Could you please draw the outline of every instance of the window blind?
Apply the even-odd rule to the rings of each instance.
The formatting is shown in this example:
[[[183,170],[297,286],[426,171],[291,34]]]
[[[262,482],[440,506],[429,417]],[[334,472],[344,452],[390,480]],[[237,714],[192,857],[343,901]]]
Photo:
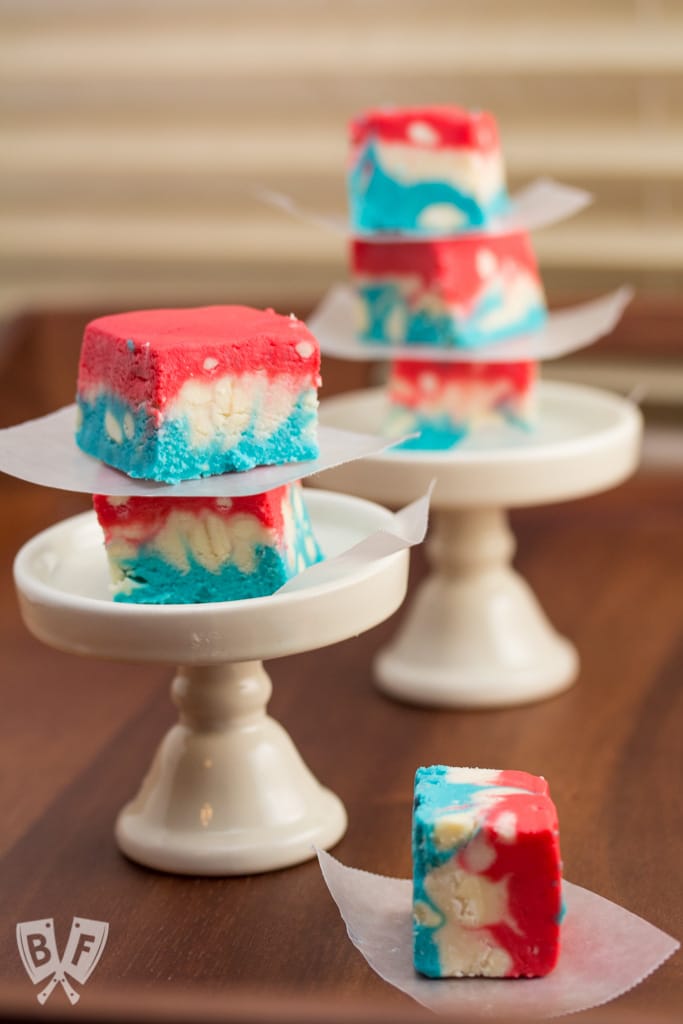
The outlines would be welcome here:
[[[683,7],[677,0],[519,1],[397,0],[254,0],[237,3],[226,0],[1,0],[0,76],[3,111],[0,141],[0,316],[38,307],[246,301],[297,307],[314,301],[332,281],[345,275],[345,240],[261,205],[251,193],[256,183],[288,193],[315,210],[341,214],[345,208],[346,122],[353,113],[376,103],[452,102],[490,109],[499,118],[512,188],[543,174],[593,190],[596,205],[575,219],[539,233],[535,242],[550,294],[594,293],[625,280],[645,289],[673,292],[683,281]]]

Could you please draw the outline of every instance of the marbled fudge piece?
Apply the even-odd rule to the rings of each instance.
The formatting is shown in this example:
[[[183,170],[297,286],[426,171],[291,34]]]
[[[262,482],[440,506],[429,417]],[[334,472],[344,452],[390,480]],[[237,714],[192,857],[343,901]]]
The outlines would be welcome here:
[[[489,113],[471,112],[455,106],[370,109],[350,123],[351,159],[348,184],[352,227],[361,232],[412,231],[433,234],[452,234],[469,228],[486,226],[507,209],[508,201],[504,167],[496,121]]]
[[[456,238],[410,241],[389,241],[356,239],[352,242],[351,265],[357,308],[358,333],[362,341],[472,349],[513,336],[541,329],[547,316],[544,292],[528,233],[520,231],[501,236],[469,235]]]
[[[417,971],[430,977],[533,977],[547,974],[557,964],[562,908],[558,820],[545,779],[522,772],[437,766],[417,769],[413,823],[414,917],[414,963]]]
[[[94,496],[94,506],[104,534],[115,601],[151,604],[186,604],[236,600],[272,594],[294,576],[323,557],[315,539],[300,484],[295,483],[253,496],[228,498]]]
[[[218,306],[193,309],[152,310],[102,317],[86,327],[80,358],[77,400],[81,416],[76,441],[83,450],[131,476],[167,482],[249,469],[258,465],[288,463],[317,457],[317,393],[320,359],[318,343],[303,323],[295,318],[239,306]]]
[[[536,408],[535,393],[538,365],[534,362],[437,362],[400,360],[391,364],[387,390],[390,405],[382,428],[386,436],[397,437],[418,433],[417,437],[410,438],[397,447],[404,449],[442,450],[449,449],[478,429],[490,425],[508,426],[529,430],[533,428]]]

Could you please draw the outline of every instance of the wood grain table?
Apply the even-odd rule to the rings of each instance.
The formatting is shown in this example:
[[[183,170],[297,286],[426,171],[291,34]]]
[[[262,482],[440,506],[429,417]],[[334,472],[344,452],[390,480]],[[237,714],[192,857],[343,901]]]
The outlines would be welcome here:
[[[328,1021],[428,1020],[431,1016],[375,976],[349,941],[315,862],[259,877],[195,880],[150,872],[122,858],[111,833],[116,813],[136,789],[156,744],[173,719],[167,669],[90,661],[54,652],[33,639],[20,621],[11,576],[12,559],[20,545],[37,531],[88,506],[88,499],[0,478],[0,752],[0,1016],[30,1019]],[[412,780],[416,765],[436,763],[522,768],[548,777],[559,812],[566,875],[680,937],[683,842],[681,823],[683,480],[672,475],[643,473],[613,492],[578,502],[517,512],[511,517],[519,545],[517,562],[557,627],[576,644],[582,657],[580,680],[570,691],[548,702],[522,708],[481,712],[433,711],[395,704],[373,689],[370,666],[373,654],[396,628],[400,615],[366,635],[330,648],[268,664],[276,685],[270,712],[285,726],[316,775],[342,797],[350,814],[349,830],[334,852],[347,864],[395,876],[409,875]],[[105,953],[76,1008],[68,1005],[61,989],[41,1008],[16,952],[15,923],[53,916],[61,949],[74,915],[109,921],[110,933]],[[48,353],[50,376],[37,385],[24,360],[46,356],[37,343],[14,352],[0,371],[0,426],[42,413],[71,398],[77,345]],[[679,1021],[683,1005],[682,957],[679,953],[635,990],[581,1020]],[[423,556],[413,552],[413,581],[424,572]]]

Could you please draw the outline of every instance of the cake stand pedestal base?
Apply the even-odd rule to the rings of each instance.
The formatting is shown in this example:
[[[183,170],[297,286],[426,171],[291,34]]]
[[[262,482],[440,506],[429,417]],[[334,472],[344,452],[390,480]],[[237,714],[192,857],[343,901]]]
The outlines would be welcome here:
[[[212,875],[255,873],[283,867],[308,859],[314,846],[329,848],[345,833],[347,819],[341,800],[318,783],[302,760],[285,730],[265,712],[273,687],[260,661],[239,663],[180,668],[172,684],[172,696],[180,712],[180,722],[167,733],[137,796],[120,812],[115,830],[120,849],[137,862],[170,872]]]
[[[439,510],[435,512],[427,550],[432,573],[419,587],[396,638],[379,653],[374,666],[378,686],[390,696],[416,703],[446,707],[479,707],[519,704],[551,696],[572,684],[578,669],[578,658],[573,646],[554,631],[528,585],[509,565],[516,545],[502,509]]]
[[[579,671],[576,650],[553,630],[527,584],[509,565],[515,546],[503,510],[581,498],[618,485],[633,472],[638,462],[642,424],[638,408],[623,398],[592,388],[542,381],[538,387],[539,419],[534,431],[481,431],[450,451],[392,450],[320,473],[314,483],[398,507],[424,494],[433,479],[436,483],[431,500],[432,524],[427,546],[431,574],[412,598],[396,637],[377,657],[374,668],[378,686],[393,697],[419,705],[477,708],[520,704],[547,698],[570,686]],[[321,421],[329,426],[379,433],[386,419],[389,405],[384,389],[369,389],[333,397],[321,404]]]

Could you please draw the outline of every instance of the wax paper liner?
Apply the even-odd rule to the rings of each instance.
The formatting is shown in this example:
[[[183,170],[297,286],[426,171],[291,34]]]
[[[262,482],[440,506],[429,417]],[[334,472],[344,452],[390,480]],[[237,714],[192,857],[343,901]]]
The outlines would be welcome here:
[[[632,288],[623,287],[600,298],[548,314],[546,325],[538,332],[518,336],[473,349],[437,346],[424,343],[400,344],[363,342],[356,333],[355,296],[350,286],[339,284],[332,287],[306,323],[319,342],[321,351],[326,355],[354,361],[371,360],[425,360],[435,362],[510,362],[530,360],[539,361],[559,358],[589,345],[610,332],[616,325],[633,294]]]
[[[310,567],[288,581],[277,593],[292,592],[313,585],[317,585],[337,579],[343,574],[350,573],[368,563],[422,543],[427,532],[429,503],[436,481],[432,481],[426,494],[394,514],[391,527],[377,531],[335,557],[324,560]]]
[[[542,178],[531,183],[511,197],[508,211],[485,228],[475,227],[458,232],[457,237],[464,235],[495,236],[519,230],[537,230],[573,216],[592,202],[591,194],[581,189],[561,184],[550,179]],[[443,236],[416,231],[372,233],[353,231],[347,219],[318,213],[307,209],[285,194],[259,186],[252,188],[252,194],[258,199],[299,219],[343,236],[356,237],[369,241],[400,243],[421,240],[435,241],[440,237],[453,237],[447,234]]]
[[[458,1013],[474,1018],[522,1017],[528,1019],[553,1017],[588,1009],[612,1000],[641,982],[680,947],[677,941],[649,923],[617,905],[585,889],[565,881],[562,888],[567,911],[562,928],[562,949],[557,967],[546,977],[534,979],[427,979],[415,973],[412,962],[412,885],[409,880],[393,879],[349,868],[322,851],[317,852],[324,879],[347,927],[348,935],[375,973],[429,1009],[444,1013]]]
[[[0,430],[0,471],[35,484],[63,490],[114,496],[235,497],[261,493],[341,464],[370,455],[375,455],[399,442],[395,440],[320,426],[319,431],[320,456],[314,460],[277,466],[260,467],[248,471],[201,478],[172,485],[145,480],[136,480],[82,452],[75,443],[76,405],[71,405],[38,419]]]

